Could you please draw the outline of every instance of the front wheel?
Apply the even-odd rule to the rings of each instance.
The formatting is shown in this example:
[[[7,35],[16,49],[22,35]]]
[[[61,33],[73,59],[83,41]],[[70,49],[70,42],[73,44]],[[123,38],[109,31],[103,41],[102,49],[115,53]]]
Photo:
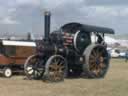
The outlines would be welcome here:
[[[45,66],[45,70],[44,77],[46,81],[55,82],[63,81],[65,76],[66,76],[67,70],[67,63],[65,59],[63,59],[65,58],[59,55],[54,55],[50,57],[47,61]]]

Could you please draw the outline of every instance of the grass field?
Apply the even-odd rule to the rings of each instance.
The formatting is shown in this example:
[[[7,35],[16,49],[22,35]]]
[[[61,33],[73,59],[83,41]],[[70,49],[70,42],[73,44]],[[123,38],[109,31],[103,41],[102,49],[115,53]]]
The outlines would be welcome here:
[[[63,82],[57,83],[45,83],[41,81],[36,81],[32,80],[32,81],[22,79],[25,77],[21,76],[14,76],[10,79],[2,78],[0,78],[0,96],[128,96],[128,63],[125,63],[124,60],[117,59],[113,59],[112,61],[111,59],[111,64],[108,73],[104,79],[84,79],[80,78],[72,79],[67,79]]]

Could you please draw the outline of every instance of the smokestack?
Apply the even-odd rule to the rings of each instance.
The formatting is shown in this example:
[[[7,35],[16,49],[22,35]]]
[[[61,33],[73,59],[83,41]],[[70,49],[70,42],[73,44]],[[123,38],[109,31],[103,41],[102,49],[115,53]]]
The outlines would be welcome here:
[[[44,16],[44,31],[45,35],[44,33],[44,37],[47,41],[49,39],[50,27],[50,21],[51,13],[49,11],[45,11]]]

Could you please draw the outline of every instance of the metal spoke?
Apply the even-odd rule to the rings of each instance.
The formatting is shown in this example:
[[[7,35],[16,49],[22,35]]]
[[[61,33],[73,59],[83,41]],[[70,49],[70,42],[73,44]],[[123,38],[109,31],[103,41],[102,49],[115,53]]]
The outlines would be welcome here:
[[[62,61],[57,65],[61,65],[59,66],[64,65],[64,61]]]
[[[99,67],[96,71],[96,76],[99,76],[100,72],[100,71]]]
[[[49,68],[56,70],[56,66],[55,65],[57,64],[51,64],[50,63]]]
[[[105,68],[107,66],[103,63],[101,63],[100,66],[101,68]]]
[[[101,51],[101,55],[99,56],[104,56],[102,55],[106,54],[105,49],[102,49]]]
[[[91,63],[95,63],[96,62],[95,59],[92,59],[88,62]]]
[[[96,50],[96,54],[99,54],[99,49],[101,48],[97,48]]]
[[[96,55],[96,53],[94,49],[92,52],[92,53],[95,57]]]
[[[95,70],[96,66],[96,64],[94,62],[92,65],[91,63],[90,70]]]
[[[26,71],[28,72],[28,73],[34,69],[30,69]]]
[[[95,57],[92,53],[90,56],[90,59],[94,59]]]

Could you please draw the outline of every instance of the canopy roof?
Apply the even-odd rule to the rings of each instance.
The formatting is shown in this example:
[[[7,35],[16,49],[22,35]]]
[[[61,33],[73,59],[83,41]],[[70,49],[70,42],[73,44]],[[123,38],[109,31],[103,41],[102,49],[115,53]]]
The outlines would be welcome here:
[[[95,32],[109,34],[114,34],[115,33],[113,29],[105,27],[102,27],[90,25],[77,23],[70,23],[66,24],[60,28],[65,31],[70,31],[81,30],[85,30],[87,32]]]

